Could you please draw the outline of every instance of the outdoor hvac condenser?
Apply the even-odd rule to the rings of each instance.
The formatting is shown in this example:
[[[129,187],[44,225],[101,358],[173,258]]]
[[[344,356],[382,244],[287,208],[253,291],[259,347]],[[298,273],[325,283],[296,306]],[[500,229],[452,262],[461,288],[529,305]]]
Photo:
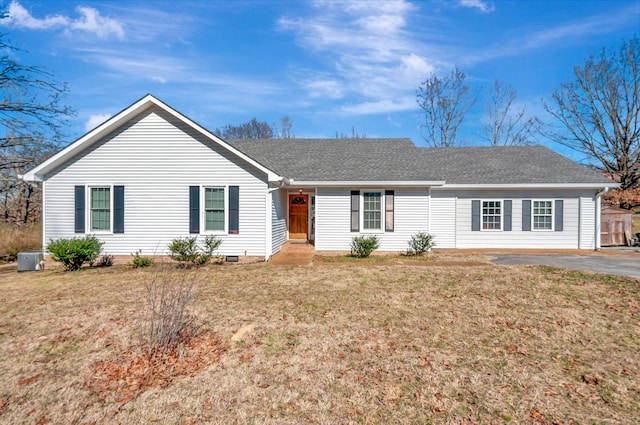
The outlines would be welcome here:
[[[43,255],[42,251],[30,251],[26,252],[22,252],[18,253],[17,257],[18,261],[18,272],[25,271],[36,271],[36,267],[43,259]]]

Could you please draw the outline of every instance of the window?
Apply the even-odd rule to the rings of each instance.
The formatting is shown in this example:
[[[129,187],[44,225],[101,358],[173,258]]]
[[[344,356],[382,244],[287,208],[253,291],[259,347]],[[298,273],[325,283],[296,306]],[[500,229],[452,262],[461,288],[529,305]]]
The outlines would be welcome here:
[[[534,200],[532,204],[533,230],[553,230],[553,202],[549,200],[541,201],[536,201]]]
[[[90,187],[90,231],[103,231],[107,232],[111,230],[111,187]]]
[[[502,230],[502,201],[482,201],[482,230]]]
[[[381,221],[382,213],[382,192],[363,192],[363,230],[382,230],[382,219]]]
[[[218,187],[204,187],[204,203],[205,231],[225,231],[225,192],[224,188]]]

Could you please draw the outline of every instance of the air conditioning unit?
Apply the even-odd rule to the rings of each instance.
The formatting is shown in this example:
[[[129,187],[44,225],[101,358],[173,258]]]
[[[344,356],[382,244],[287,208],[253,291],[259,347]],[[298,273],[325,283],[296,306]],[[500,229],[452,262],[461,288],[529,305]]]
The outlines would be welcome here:
[[[17,257],[18,261],[18,272],[27,271],[36,271],[39,264],[43,259],[43,251],[29,251],[27,252],[22,252],[18,253]]]

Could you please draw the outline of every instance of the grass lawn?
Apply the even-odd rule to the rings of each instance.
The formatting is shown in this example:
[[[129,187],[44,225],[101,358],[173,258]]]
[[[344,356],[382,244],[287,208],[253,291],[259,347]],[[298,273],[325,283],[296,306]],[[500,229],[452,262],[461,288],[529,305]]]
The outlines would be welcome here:
[[[117,359],[136,341],[135,320],[146,281],[154,275],[151,269],[134,270],[121,266],[68,273],[57,270],[34,273],[0,273],[0,423],[83,424],[95,423],[238,424],[268,423],[369,424],[413,423],[420,424],[633,424],[640,418],[640,292],[637,280],[554,269],[549,267],[447,266],[419,266],[407,261],[402,264],[321,264],[308,267],[270,267],[262,263],[207,267],[195,272],[204,289],[192,313],[204,330],[222,341],[226,349],[218,361],[193,374],[156,387],[151,386],[135,398],[127,400],[94,391],[87,386],[97,362]],[[246,325],[254,325],[242,339],[232,343],[231,336]]]

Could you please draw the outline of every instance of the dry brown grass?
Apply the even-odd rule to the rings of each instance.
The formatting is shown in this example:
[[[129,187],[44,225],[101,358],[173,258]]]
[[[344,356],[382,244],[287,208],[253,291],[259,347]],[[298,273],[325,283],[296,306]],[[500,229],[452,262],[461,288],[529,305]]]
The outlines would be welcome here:
[[[32,250],[42,249],[42,230],[41,225],[32,224],[34,225],[17,226],[12,224],[0,223],[0,262],[13,261],[17,258],[17,253]]]
[[[640,415],[640,293],[637,280],[539,267],[417,267],[408,265],[350,265],[274,268],[259,264],[201,268],[206,284],[193,315],[211,336],[220,337],[229,345],[220,362],[162,388],[150,388],[128,403],[99,397],[84,386],[93,365],[125,351],[136,340],[133,326],[137,301],[154,270],[116,267],[67,273],[60,271],[0,275],[0,374],[3,383],[0,395],[0,423],[157,423],[196,424],[306,423],[537,424],[635,423]],[[238,342],[231,342],[231,335],[250,323],[255,327]]]

